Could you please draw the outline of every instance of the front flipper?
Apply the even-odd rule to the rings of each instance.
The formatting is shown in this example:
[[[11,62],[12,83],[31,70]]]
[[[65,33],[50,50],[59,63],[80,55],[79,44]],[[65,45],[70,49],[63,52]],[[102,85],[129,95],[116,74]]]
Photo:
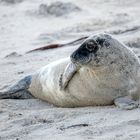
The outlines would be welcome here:
[[[126,110],[130,110],[138,107],[138,103],[135,101],[129,98],[125,97],[119,97],[121,98],[117,98],[114,100],[114,104],[119,107]]]
[[[59,82],[60,89],[63,90],[67,87],[69,82],[75,74],[79,69],[79,68],[76,64],[72,63],[69,63],[65,69],[63,74],[61,74]]]

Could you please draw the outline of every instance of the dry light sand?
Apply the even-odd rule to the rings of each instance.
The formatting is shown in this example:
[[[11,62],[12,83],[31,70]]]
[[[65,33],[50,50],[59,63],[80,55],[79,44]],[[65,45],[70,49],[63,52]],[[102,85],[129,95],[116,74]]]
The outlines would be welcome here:
[[[132,48],[137,55],[140,56],[140,0],[61,0],[57,2],[54,0],[0,0],[0,90],[2,90],[13,84],[18,80],[26,75],[30,74],[41,67],[53,61],[70,55],[79,45],[39,52],[26,54],[27,51],[47,44],[57,42],[62,43],[67,42],[80,37],[100,32],[105,32],[110,33],[123,42]],[[89,139],[96,140],[140,140],[140,108],[129,111],[125,111],[113,106],[100,107],[66,108],[58,108],[37,99],[32,99],[30,100],[0,100],[0,140],[81,140],[85,140]]]

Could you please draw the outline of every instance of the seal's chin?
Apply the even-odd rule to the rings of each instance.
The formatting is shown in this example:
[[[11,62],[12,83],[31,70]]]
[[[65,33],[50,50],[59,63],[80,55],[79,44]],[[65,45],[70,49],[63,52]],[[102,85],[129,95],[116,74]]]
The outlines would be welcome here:
[[[84,58],[81,58],[77,60],[78,59],[71,58],[72,63],[76,64],[78,66],[83,66],[88,65],[91,61],[92,60],[91,57],[86,58],[82,57]]]

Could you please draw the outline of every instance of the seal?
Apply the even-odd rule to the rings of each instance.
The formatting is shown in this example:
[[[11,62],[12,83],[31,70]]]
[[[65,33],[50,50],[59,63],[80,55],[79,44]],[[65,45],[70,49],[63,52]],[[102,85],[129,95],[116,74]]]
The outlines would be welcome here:
[[[137,108],[139,104],[140,92],[140,62],[137,56],[126,46],[110,35],[103,33],[101,34],[96,34],[84,40],[84,42],[80,45],[78,49],[73,52],[70,57],[53,62],[42,68],[30,76],[28,76],[21,80],[16,84],[9,89],[0,93],[0,99],[11,98],[30,98],[35,97],[61,107],[72,107],[112,105],[113,104],[123,109],[130,109]]]

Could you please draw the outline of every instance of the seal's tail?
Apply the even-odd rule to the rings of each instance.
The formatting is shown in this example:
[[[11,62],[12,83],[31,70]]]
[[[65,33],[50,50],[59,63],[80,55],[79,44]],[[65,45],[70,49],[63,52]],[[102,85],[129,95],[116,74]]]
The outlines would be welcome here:
[[[0,99],[26,99],[33,98],[33,97],[28,90],[29,87],[31,83],[32,77],[33,76],[26,76],[26,77],[17,82],[16,84],[9,88],[5,91],[0,91]]]

